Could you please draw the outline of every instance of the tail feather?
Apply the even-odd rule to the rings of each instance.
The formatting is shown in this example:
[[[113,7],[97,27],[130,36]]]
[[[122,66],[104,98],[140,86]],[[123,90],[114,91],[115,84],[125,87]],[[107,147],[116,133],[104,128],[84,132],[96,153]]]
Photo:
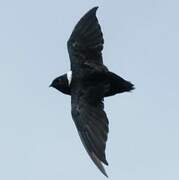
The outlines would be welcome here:
[[[105,97],[111,96],[116,94],[119,93],[127,92],[131,91],[135,89],[133,84],[131,82],[127,81],[119,76],[111,72],[109,72],[108,78],[110,85],[110,87],[106,93],[105,92]]]

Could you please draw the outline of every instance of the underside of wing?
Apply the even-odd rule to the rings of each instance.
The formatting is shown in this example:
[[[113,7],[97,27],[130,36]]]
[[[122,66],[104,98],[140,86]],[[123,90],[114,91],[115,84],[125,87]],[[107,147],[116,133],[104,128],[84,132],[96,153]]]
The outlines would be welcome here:
[[[69,39],[67,44],[70,57],[71,63],[79,63],[78,61],[79,59],[83,59],[83,61],[93,61],[93,62],[102,64],[102,54],[101,52],[103,48],[103,44],[104,42],[102,32],[96,16],[97,7],[94,7],[85,14],[80,20],[75,27]],[[78,58],[73,58],[76,57]]]
[[[79,107],[79,112],[77,112],[78,110],[77,109],[73,109],[72,115],[75,123],[78,130],[79,135],[84,146],[90,157],[102,173],[106,176],[108,176],[107,175],[104,168],[102,163],[108,165],[108,163],[106,159],[105,152],[107,138],[108,130],[109,132],[108,125],[108,120],[106,115],[104,111],[99,106],[98,108],[90,106],[91,105],[84,104],[83,106]]]
[[[90,157],[96,165],[105,176],[107,176],[107,175],[103,166],[103,164],[108,165],[105,154],[106,144],[109,129],[108,126],[108,119],[106,114],[104,110],[103,98],[104,92],[104,88],[103,83],[94,84],[92,83],[93,84],[78,87],[78,91],[74,91],[78,93],[73,93],[73,89],[72,92],[72,116],[83,144]]]

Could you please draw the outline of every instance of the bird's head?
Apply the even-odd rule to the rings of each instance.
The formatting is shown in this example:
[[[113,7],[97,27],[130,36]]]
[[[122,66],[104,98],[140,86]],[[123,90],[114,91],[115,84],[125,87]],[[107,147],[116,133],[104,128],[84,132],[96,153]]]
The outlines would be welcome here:
[[[49,87],[52,87],[56,89],[65,94],[71,95],[70,94],[70,86],[69,79],[67,75],[69,74],[67,73],[68,74],[64,74],[54,79]]]

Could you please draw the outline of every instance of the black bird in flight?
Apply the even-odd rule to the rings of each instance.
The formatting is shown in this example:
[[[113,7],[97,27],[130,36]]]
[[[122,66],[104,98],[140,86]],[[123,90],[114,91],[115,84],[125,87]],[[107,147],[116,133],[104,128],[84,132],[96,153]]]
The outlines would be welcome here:
[[[105,154],[106,143],[108,134],[108,119],[106,114],[104,110],[104,105],[103,101],[105,97],[111,96],[116,94],[125,92],[133,90],[134,88],[133,84],[127,81],[110,71],[108,69],[103,63],[102,55],[103,45],[104,41],[100,26],[96,16],[96,12],[98,7],[94,7],[85,14],[80,20],[75,27],[67,43],[68,49],[71,65],[71,71],[53,80],[51,87],[55,88],[63,93],[71,96],[71,114],[77,129],[82,142],[88,154],[95,164],[104,175],[107,176],[106,172],[102,164],[108,165]]]

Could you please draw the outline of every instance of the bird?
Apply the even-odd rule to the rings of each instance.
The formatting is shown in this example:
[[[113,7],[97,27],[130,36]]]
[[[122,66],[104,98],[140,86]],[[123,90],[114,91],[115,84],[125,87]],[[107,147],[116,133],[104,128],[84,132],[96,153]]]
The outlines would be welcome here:
[[[109,70],[103,63],[102,51],[104,44],[103,34],[98,20],[96,14],[98,7],[93,7],[80,19],[74,28],[68,41],[67,42],[67,47],[69,55],[70,63],[70,71],[54,79],[50,85],[52,87],[56,89],[64,94],[71,96],[71,112],[72,118],[76,127],[82,143],[84,146],[89,156],[100,171],[107,177],[108,176],[105,170],[104,165],[108,165],[105,152],[109,129],[109,122],[106,113],[104,109],[104,98],[125,92],[129,92],[134,89],[134,85],[130,82],[117,75]]]

